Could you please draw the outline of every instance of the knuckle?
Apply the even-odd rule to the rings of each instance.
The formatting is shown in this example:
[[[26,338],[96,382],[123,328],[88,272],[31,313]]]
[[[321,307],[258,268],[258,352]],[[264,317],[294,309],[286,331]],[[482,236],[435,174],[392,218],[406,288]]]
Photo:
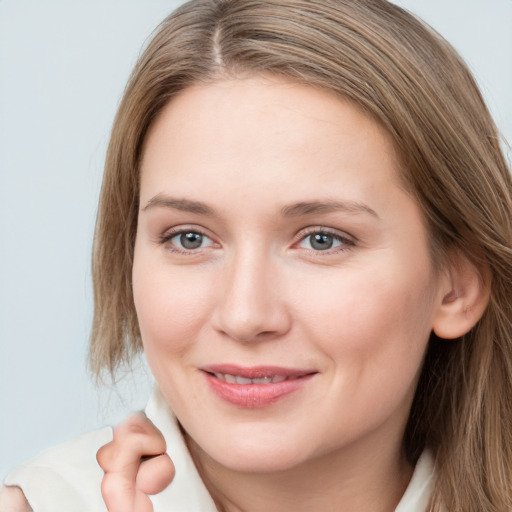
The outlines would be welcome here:
[[[146,422],[148,421],[143,413],[137,413],[124,421],[117,426],[114,430],[114,439],[122,438],[126,436],[130,436],[143,434],[147,434],[147,427]]]
[[[111,460],[112,442],[110,442],[99,449],[96,454],[96,459],[101,468],[105,470],[108,467]]]
[[[139,435],[143,435],[147,434],[147,431],[144,425],[141,424],[136,422],[130,422],[130,423],[126,425],[126,433],[130,434]]]

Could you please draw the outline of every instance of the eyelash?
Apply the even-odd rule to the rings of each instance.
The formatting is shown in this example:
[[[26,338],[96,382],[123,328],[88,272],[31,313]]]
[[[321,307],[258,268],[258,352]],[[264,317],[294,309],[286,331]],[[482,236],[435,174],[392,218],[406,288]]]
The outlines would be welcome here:
[[[196,254],[200,249],[204,249],[204,247],[200,247],[196,249],[186,249],[178,247],[170,242],[175,237],[187,234],[196,234],[201,236],[211,241],[213,246],[214,243],[212,239],[205,233],[201,230],[194,227],[195,228],[184,229],[182,228],[174,230],[168,231],[161,236],[158,241],[162,245],[168,244],[168,248],[171,252],[179,254],[187,255],[191,255]]]
[[[168,248],[171,252],[190,256],[196,254],[202,249],[209,247],[215,243],[208,235],[196,227],[187,229],[179,229],[168,231],[159,238],[159,244],[164,245],[168,244]],[[337,247],[320,250],[316,250],[311,248],[303,248],[308,252],[315,255],[325,255],[325,256],[347,251],[353,248],[356,244],[356,240],[351,237],[341,235],[336,231],[320,227],[312,227],[300,232],[296,237],[292,247],[296,247],[301,243],[306,241],[310,236],[317,235],[332,237],[332,239],[340,244]],[[207,239],[211,242],[208,246],[191,249],[186,249],[178,247],[170,242],[172,239],[186,234],[191,234],[200,235],[203,239]]]
[[[317,226],[319,227],[311,227],[301,232],[297,236],[297,241],[293,244],[296,246],[306,240],[313,235],[320,235],[332,237],[336,241],[340,243],[340,245],[336,247],[322,250],[309,249],[305,248],[309,253],[316,255],[324,255],[326,256],[348,251],[356,245],[356,241],[354,238],[347,235],[342,235],[338,232],[327,228]]]

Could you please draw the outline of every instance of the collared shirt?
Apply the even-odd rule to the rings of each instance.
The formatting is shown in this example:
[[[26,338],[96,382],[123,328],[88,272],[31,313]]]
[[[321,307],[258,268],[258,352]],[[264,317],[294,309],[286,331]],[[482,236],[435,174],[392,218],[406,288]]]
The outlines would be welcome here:
[[[38,456],[15,470],[5,479],[5,485],[19,486],[23,491],[34,512],[107,512],[100,489],[103,472],[96,461],[96,453],[99,448],[113,439],[112,428],[108,427],[81,436],[43,452]],[[216,508],[196,469],[181,433],[176,418],[165,402],[159,390],[155,387],[146,409],[146,415],[164,435],[167,445],[167,450],[173,460],[176,470],[176,475],[172,483],[163,492],[151,497],[155,512],[217,512]],[[408,487],[394,512],[424,512],[430,497],[434,471],[433,459],[429,452],[425,452],[419,459]]]

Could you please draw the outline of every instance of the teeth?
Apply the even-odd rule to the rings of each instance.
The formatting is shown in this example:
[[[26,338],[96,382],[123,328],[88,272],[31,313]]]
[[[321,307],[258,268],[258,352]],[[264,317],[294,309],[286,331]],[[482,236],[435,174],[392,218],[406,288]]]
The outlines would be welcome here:
[[[271,377],[264,377],[262,378],[258,378],[252,379],[252,382],[255,384],[267,384],[273,381]]]
[[[278,383],[287,380],[287,377],[278,375],[272,376],[267,376],[260,378],[256,378],[252,379],[240,376],[230,375],[231,374],[214,373],[215,377],[228,383],[234,383],[243,385],[254,384],[263,384]]]
[[[252,383],[252,379],[239,376],[236,376],[236,383],[239,384],[245,385],[250,384]]]

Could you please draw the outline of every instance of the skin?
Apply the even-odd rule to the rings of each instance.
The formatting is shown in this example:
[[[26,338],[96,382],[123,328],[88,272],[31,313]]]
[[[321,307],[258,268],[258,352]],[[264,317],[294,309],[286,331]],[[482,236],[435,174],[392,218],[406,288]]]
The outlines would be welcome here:
[[[167,487],[174,477],[174,466],[168,455],[164,453],[166,449],[166,444],[163,436],[142,412],[133,416],[114,429],[113,440],[98,451],[97,456],[98,463],[105,472],[101,487],[102,495],[109,512],[152,512],[153,508],[148,495],[157,494]]]
[[[4,486],[0,493],[0,512],[33,512],[21,489],[15,486]]]
[[[402,186],[397,174],[397,158],[384,130],[354,107],[327,93],[266,76],[189,88],[163,110],[147,137],[142,166],[141,206],[133,272],[135,301],[148,358],[162,392],[183,425],[192,456],[220,511],[300,510],[393,511],[413,471],[401,457],[401,441],[430,330],[442,338],[457,338],[473,327],[484,312],[489,296],[489,273],[485,268],[477,269],[462,254],[450,254],[451,265],[438,274],[433,271],[421,212]],[[110,512],[151,512],[152,506],[146,495],[161,492],[175,475],[162,434],[142,415],[136,415],[115,429],[113,441],[98,451],[97,459],[105,474],[101,491]],[[202,366],[213,363],[232,363],[240,366],[267,365],[313,369],[316,374],[294,393],[261,408],[237,407],[217,397],[206,384]],[[32,510],[19,487],[4,487],[0,493],[0,512],[26,512]],[[198,249],[183,248],[180,231],[203,233]],[[332,247],[312,245],[311,232],[324,236]]]
[[[281,511],[332,510],[333,503],[343,503],[345,511],[393,511],[413,471],[401,457],[401,441],[430,332],[441,319],[452,286],[447,274],[434,272],[429,255],[428,236],[419,207],[403,187],[397,173],[398,160],[386,132],[359,109],[329,93],[270,77],[253,77],[190,87],[166,106],[149,131],[143,152],[139,219],[133,271],[134,298],[147,357],[159,387],[187,433],[188,444],[202,477],[221,510],[263,511],[271,507]],[[207,365],[228,363],[243,366],[269,365],[313,370],[315,374],[299,390],[265,407],[253,409],[232,405],[213,394],[201,369]],[[328,251],[312,245],[312,233],[323,235],[332,246]],[[201,246],[195,249],[184,247],[182,233],[194,233]]]

